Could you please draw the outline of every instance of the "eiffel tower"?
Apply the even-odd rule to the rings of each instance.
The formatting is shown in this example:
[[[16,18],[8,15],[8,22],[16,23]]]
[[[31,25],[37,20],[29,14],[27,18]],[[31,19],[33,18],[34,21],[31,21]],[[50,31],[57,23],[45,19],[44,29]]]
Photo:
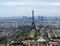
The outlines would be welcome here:
[[[32,19],[31,30],[36,30],[36,28],[34,20],[34,11],[32,9]]]

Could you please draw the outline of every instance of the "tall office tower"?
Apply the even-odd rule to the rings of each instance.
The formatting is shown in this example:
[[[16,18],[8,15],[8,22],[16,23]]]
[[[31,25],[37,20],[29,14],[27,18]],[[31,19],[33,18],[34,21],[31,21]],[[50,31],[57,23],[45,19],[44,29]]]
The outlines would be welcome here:
[[[34,20],[34,11],[32,11],[32,19],[31,30],[36,30],[36,28]]]

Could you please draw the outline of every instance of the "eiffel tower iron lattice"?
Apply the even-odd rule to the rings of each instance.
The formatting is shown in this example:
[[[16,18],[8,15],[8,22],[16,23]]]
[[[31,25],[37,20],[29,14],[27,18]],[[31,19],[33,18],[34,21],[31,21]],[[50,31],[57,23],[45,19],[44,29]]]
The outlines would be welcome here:
[[[32,19],[31,30],[33,29],[36,30],[36,28],[34,20],[34,11],[32,9]]]

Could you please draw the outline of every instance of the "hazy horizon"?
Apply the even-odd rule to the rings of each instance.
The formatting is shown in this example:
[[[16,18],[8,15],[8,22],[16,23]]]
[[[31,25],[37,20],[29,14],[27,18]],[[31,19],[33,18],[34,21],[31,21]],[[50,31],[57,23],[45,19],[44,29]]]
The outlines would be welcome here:
[[[38,15],[43,16],[60,16],[60,1],[58,0],[49,0],[51,1],[45,0],[0,0],[0,17],[5,17],[9,16],[7,17],[12,16],[31,16],[31,11],[34,10],[35,14],[35,16],[40,16]]]

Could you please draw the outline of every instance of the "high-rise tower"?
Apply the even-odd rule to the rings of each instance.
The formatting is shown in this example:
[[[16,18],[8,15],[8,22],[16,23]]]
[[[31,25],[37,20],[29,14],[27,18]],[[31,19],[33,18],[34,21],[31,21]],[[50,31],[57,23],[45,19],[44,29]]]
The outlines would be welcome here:
[[[34,11],[32,9],[32,19],[31,30],[36,30],[36,28],[34,20]]]

